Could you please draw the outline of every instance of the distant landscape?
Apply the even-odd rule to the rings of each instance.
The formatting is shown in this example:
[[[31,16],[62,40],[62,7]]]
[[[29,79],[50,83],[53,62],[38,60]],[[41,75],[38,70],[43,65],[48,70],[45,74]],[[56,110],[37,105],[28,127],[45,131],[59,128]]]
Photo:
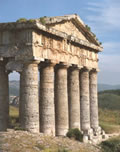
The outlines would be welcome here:
[[[98,84],[98,91],[111,90],[115,90],[120,89],[120,85],[116,85],[102,84]]]
[[[19,96],[19,81],[9,81],[9,92],[10,96]]]
[[[19,81],[10,81],[9,84],[9,89],[10,95],[17,96],[19,96]],[[106,90],[115,90],[120,89],[120,85],[116,85],[102,84],[98,84],[98,92]]]

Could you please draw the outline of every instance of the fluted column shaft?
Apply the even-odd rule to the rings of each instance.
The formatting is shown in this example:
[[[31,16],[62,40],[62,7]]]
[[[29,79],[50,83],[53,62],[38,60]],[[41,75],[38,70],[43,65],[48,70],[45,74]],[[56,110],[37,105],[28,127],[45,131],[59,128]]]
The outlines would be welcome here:
[[[5,71],[5,64],[1,62],[0,63],[0,131],[5,131],[7,130],[8,120],[9,115],[8,117],[9,111],[9,102],[8,98],[9,100],[8,95],[8,75]]]
[[[19,121],[21,125],[22,123],[23,119],[22,121],[23,115],[22,117],[23,111],[22,112],[23,108],[22,110],[22,104],[24,104],[22,101],[22,72],[18,73],[20,74],[20,79],[19,88],[20,86],[19,93]]]
[[[79,69],[75,68],[71,68],[69,69],[68,78],[68,91],[69,107],[69,125],[70,129],[73,128],[79,128],[80,130],[80,94],[79,79]]]
[[[80,113],[81,119],[81,129],[84,131],[88,131],[90,128],[90,110],[89,95],[89,70],[87,69],[82,69],[80,73],[80,82],[81,98],[80,103],[81,111],[81,115]]]
[[[91,71],[90,72],[90,120],[91,126],[93,129],[97,129],[99,127],[98,118],[98,104],[97,89],[97,71],[93,70]]]
[[[20,99],[21,105],[20,107],[22,111],[21,126],[22,128],[31,132],[39,132],[39,109],[38,92],[38,65],[35,63],[25,63],[23,67],[22,76],[20,83],[21,83],[20,85],[22,92],[19,94],[21,95]]]
[[[56,123],[56,135],[60,135],[62,136],[66,135],[66,134],[68,130],[68,124],[69,126],[68,117],[68,102],[67,85],[67,67],[63,65],[56,67],[55,78],[55,107]]]
[[[54,66],[53,64],[49,64],[43,63],[44,64],[39,66],[41,66],[40,69],[40,131],[46,134],[51,135],[55,135],[55,113],[54,96]]]
[[[9,76],[8,78],[9,73],[7,71],[6,76],[6,84],[5,82],[6,88],[6,104],[7,118],[7,123],[9,126]]]

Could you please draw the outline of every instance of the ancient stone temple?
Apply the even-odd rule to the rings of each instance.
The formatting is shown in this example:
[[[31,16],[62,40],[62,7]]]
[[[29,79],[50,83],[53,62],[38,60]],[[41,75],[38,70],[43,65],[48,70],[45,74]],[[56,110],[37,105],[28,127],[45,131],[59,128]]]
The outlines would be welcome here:
[[[98,61],[98,53],[102,51],[102,48],[100,44],[96,39],[94,35],[87,27],[80,18],[80,17],[76,15],[72,15],[53,17],[46,17],[38,19],[11,23],[0,23],[0,131],[4,131],[7,130],[9,110],[8,76],[10,72],[15,71],[19,72],[20,76],[20,101],[19,108],[20,124],[22,128],[28,131],[37,133],[41,132],[45,134],[56,136],[65,136],[68,130],[72,128],[79,128],[83,133],[85,139],[90,139],[94,136],[102,135],[102,131],[99,126],[98,115],[97,83]]]

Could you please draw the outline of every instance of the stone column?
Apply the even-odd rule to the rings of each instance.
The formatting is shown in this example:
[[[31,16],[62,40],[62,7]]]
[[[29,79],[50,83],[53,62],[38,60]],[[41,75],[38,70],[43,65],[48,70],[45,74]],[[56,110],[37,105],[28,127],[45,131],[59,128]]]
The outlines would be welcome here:
[[[21,127],[26,130],[32,132],[39,132],[39,109],[38,92],[38,64],[34,62],[32,63],[24,63],[23,67],[22,76],[22,77],[20,81],[21,84],[20,85],[22,92],[19,94],[21,95],[20,100],[21,103],[20,108],[21,108],[20,110],[22,113],[22,115],[20,113],[20,117],[22,116],[21,121]]]
[[[99,127],[98,118],[98,104],[97,89],[97,71],[95,70],[91,70],[90,73],[90,122],[91,126],[93,129],[93,130],[98,128]]]
[[[67,66],[63,65],[58,65],[57,67],[56,65],[55,76],[55,108],[56,124],[56,135],[61,136],[59,135],[64,136],[65,136],[69,128],[68,125],[69,127],[68,116],[68,97],[67,90],[68,92],[67,87]]]
[[[68,76],[68,93],[69,109],[69,125],[70,129],[75,128],[81,129],[80,128],[80,95],[79,80],[79,69],[75,67],[70,67],[68,71],[69,71]]]
[[[19,92],[19,121],[21,125],[22,123],[22,117],[23,119],[22,113],[23,115],[22,106],[22,72],[19,72],[20,76],[20,80],[19,89],[20,87]]]
[[[81,96],[80,102],[81,114],[80,112],[81,120],[81,128],[84,132],[89,130],[90,128],[90,110],[89,95],[89,70],[87,69],[82,69],[80,73],[80,90],[81,94],[80,98]]]
[[[40,64],[40,131],[48,135],[52,135],[55,136],[55,113],[54,96],[54,64],[48,63],[42,63],[44,64]]]
[[[8,92],[8,75],[6,71],[5,70],[5,65],[1,60],[0,65],[0,131],[6,131],[7,129],[8,121],[9,107]]]
[[[5,82],[6,88],[6,104],[7,118],[7,123],[9,126],[9,76],[8,78],[9,72],[6,72],[6,84]]]

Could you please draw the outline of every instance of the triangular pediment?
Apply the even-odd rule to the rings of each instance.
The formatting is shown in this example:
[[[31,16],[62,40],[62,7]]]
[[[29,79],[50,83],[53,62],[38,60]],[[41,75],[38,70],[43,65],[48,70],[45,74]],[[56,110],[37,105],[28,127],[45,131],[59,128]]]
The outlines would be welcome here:
[[[51,25],[53,28],[57,30],[65,33],[69,35],[71,35],[78,38],[83,40],[87,40],[87,39],[83,33],[82,34],[83,31],[77,28],[73,22],[71,21],[67,21],[63,23],[59,23],[57,24]]]
[[[63,32],[67,34],[75,37],[89,42],[99,46],[100,45],[98,41],[96,39],[94,34],[90,31],[88,29],[84,23],[80,18],[79,16],[75,14],[75,15],[60,16],[56,17],[46,18],[46,23],[48,26],[53,28],[59,31]]]

